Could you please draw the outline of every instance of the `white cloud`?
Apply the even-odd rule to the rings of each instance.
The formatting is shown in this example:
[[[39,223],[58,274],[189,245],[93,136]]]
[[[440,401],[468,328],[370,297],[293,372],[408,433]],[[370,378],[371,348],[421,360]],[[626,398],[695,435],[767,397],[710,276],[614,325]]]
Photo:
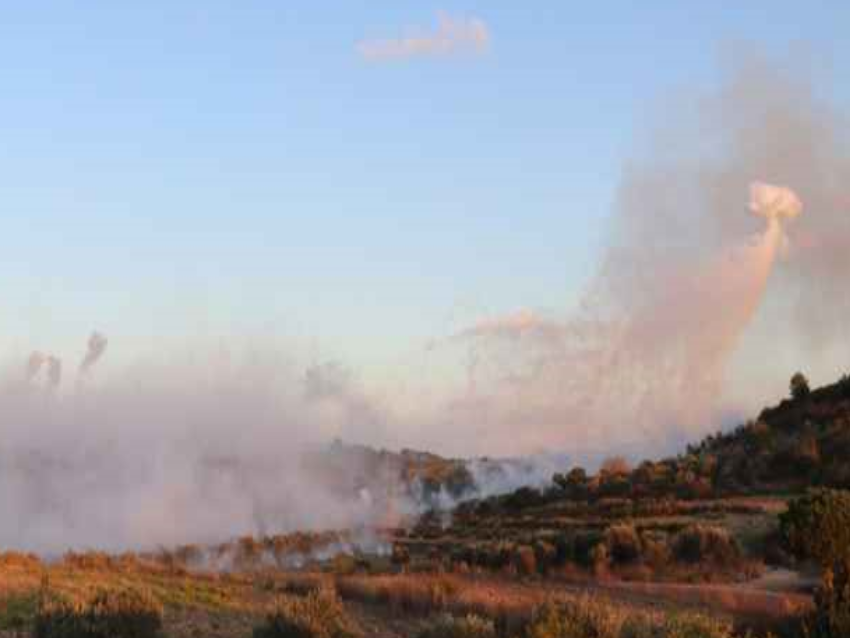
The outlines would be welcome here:
[[[490,40],[490,33],[486,24],[480,18],[454,18],[441,12],[438,17],[436,30],[428,32],[420,29],[404,37],[394,39],[366,40],[359,42],[356,47],[359,54],[364,60],[375,62],[406,59],[417,57],[445,56],[458,53],[466,53],[481,54],[489,48]]]

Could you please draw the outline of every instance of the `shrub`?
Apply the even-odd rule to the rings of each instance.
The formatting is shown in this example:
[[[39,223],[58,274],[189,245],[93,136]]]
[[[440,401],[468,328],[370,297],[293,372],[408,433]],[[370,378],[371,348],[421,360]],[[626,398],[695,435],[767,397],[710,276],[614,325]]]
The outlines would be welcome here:
[[[587,493],[587,473],[582,467],[575,467],[565,475],[559,473],[553,476],[553,481],[556,485],[567,493],[569,497],[577,499],[586,497]]]
[[[789,551],[798,558],[816,560],[826,567],[850,555],[850,490],[817,489],[809,491],[806,495],[791,502],[786,512],[780,515],[780,528],[784,542]]]
[[[577,533],[572,540],[572,545],[573,559],[580,565],[584,567],[593,567],[594,563],[594,559],[593,552],[596,546],[602,542],[602,537],[597,531],[587,531]]]
[[[333,573],[339,576],[348,576],[357,572],[358,564],[354,556],[346,553],[339,553],[333,557],[330,564],[330,568]]]
[[[33,634],[35,638],[150,638],[158,635],[162,625],[162,607],[150,594],[134,589],[118,590],[100,590],[87,600],[46,599],[42,601],[36,615]]]
[[[625,621],[621,629],[619,638],[660,638],[662,635],[663,628],[656,623],[651,622],[643,618],[637,617],[628,617]]]
[[[537,562],[535,553],[533,548],[524,544],[516,549],[515,560],[515,566],[519,573],[523,575],[534,575],[537,571]]]
[[[681,561],[689,563],[696,563],[708,561],[721,565],[729,565],[740,559],[740,550],[737,543],[727,530],[720,527],[700,524],[689,525],[673,539],[673,551],[676,558]]]
[[[303,598],[284,598],[279,600],[274,608],[267,616],[264,623],[253,630],[253,638],[349,638],[357,635],[346,614],[341,601],[332,590],[326,589],[311,594]]]
[[[731,623],[720,620],[704,615],[693,613],[687,614],[669,616],[660,621],[637,617],[627,619],[624,624],[619,638],[735,638]],[[748,638],[752,634],[746,633],[743,638]]]
[[[642,537],[643,559],[646,564],[656,570],[662,570],[667,566],[671,559],[671,552],[666,535],[662,532],[649,531],[643,533]]]
[[[626,564],[636,562],[641,556],[641,541],[639,536],[633,525],[623,524],[617,524],[610,527],[606,530],[604,538],[605,545],[608,554],[615,564]]]
[[[697,614],[687,614],[679,616],[672,616],[664,621],[660,634],[665,638],[734,638],[733,628],[730,623],[706,616]]]
[[[618,456],[605,459],[600,466],[600,474],[605,475],[626,475],[630,473],[631,469],[630,465],[626,459]]]
[[[527,638],[618,638],[624,619],[620,613],[608,604],[588,597],[584,597],[562,603],[546,603],[534,611],[527,633]]]
[[[8,551],[0,553],[0,568],[17,568],[34,571],[41,570],[43,566],[41,561],[36,555],[12,551]]]
[[[468,615],[459,619],[447,614],[440,616],[429,624],[425,629],[418,634],[418,638],[497,638],[497,633],[493,621],[474,615]]]
[[[326,581],[314,574],[299,574],[295,573],[286,577],[280,585],[279,590],[285,593],[296,596],[307,596],[320,591],[327,586]],[[271,591],[276,588],[275,584],[272,580]]]
[[[428,613],[445,610],[451,601],[456,598],[460,588],[457,580],[448,575],[423,576],[403,575],[405,576],[347,577],[337,579],[336,589],[343,598],[387,605],[397,611],[408,613]]]
[[[598,493],[599,498],[624,498],[630,495],[632,491],[632,487],[628,474],[621,474],[603,474],[599,482]]]
[[[407,547],[398,543],[394,543],[392,547],[391,560],[392,564],[403,569],[410,563],[410,553]]]
[[[810,393],[810,388],[808,379],[800,372],[796,372],[792,377],[790,381],[790,391],[791,395],[794,400],[800,400],[806,398]]]
[[[9,596],[5,598],[0,609],[0,631],[21,631],[28,627],[30,627],[38,609],[38,596],[32,593]]]
[[[529,507],[533,507],[545,504],[546,500],[543,494],[538,490],[534,488],[525,486],[527,487],[521,487],[504,497],[504,504],[507,509],[511,511],[517,511]]]
[[[534,545],[534,552],[538,570],[543,573],[556,566],[558,553],[556,546],[553,544],[544,540],[537,540]]]
[[[850,636],[850,558],[837,563],[830,569],[825,572],[822,583],[815,596],[815,610],[807,620],[805,627],[807,638],[833,638]]]

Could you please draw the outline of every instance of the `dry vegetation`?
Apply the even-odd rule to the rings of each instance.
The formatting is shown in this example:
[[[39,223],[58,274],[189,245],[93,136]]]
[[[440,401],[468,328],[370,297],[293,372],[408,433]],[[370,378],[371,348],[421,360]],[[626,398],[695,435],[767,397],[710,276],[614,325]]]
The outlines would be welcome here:
[[[725,638],[768,629],[786,637],[833,638],[850,636],[850,491],[850,388],[850,380],[812,392],[797,379],[793,398],[729,434],[710,437],[680,457],[630,466],[623,458],[610,459],[595,476],[577,467],[556,475],[548,489],[525,487],[507,495],[463,502],[450,513],[430,511],[408,528],[373,530],[370,541],[380,554],[365,552],[353,532],[304,533],[235,540],[212,547],[187,546],[145,554],[70,553],[49,565],[29,554],[0,553],[0,637],[32,635],[37,638],[170,637],[425,638]],[[409,486],[433,494],[467,494],[471,478],[456,462],[407,451],[399,455],[375,454]],[[799,569],[823,575],[817,592],[803,589]],[[759,577],[779,567],[786,576],[768,587]],[[334,454],[355,453],[342,446]]]

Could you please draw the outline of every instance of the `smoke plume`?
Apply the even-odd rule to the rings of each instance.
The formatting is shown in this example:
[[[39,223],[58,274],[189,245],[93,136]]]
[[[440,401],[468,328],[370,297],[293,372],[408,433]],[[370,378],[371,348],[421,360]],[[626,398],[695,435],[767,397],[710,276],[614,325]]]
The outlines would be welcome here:
[[[97,332],[93,332],[90,337],[87,343],[87,351],[79,370],[81,375],[85,375],[101,358],[104,354],[108,345],[108,340],[104,336]]]
[[[48,369],[47,376],[49,388],[55,390],[59,388],[62,382],[63,368],[61,359],[52,355],[47,358],[47,363]]]
[[[709,429],[714,430],[727,404],[725,381],[742,346],[758,347],[749,362],[769,361],[779,346],[807,352],[846,352],[850,262],[850,214],[847,203],[850,139],[846,120],[795,66],[745,57],[728,72],[717,94],[691,102],[662,104],[663,123],[651,130],[646,147],[624,170],[601,263],[576,310],[556,318],[529,311],[487,319],[440,341],[441,350],[469,348],[470,380],[435,400],[412,384],[400,409],[370,395],[344,366],[326,363],[304,366],[268,348],[244,358],[171,355],[173,362],[154,361],[114,373],[95,389],[80,383],[70,392],[40,392],[34,382],[46,365],[48,388],[59,389],[63,365],[57,355],[30,357],[24,382],[19,358],[0,369],[0,546],[54,552],[70,547],[115,549],[221,541],[243,533],[278,533],[303,528],[339,528],[387,519],[387,500],[361,478],[374,473],[383,456],[336,454],[334,464],[317,463],[315,452],[337,437],[374,444],[394,442],[456,454],[483,455],[566,451],[577,463],[611,454],[656,456]],[[492,473],[472,465],[483,493],[553,470]],[[104,355],[107,340],[95,332],[80,370],[83,375]],[[757,375],[786,379],[792,371],[762,365]],[[768,345],[747,343],[755,325],[766,335]],[[419,369],[402,373],[415,382]]]
[[[530,314],[491,318],[458,333],[475,357],[474,396],[459,396],[452,405],[452,422],[485,423],[474,434],[511,449],[521,428],[525,449],[600,450],[616,442],[635,456],[673,450],[689,439],[716,428],[730,406],[724,395],[731,364],[756,320],[764,333],[784,336],[756,356],[768,362],[780,348],[794,348],[811,356],[819,350],[847,353],[847,321],[850,298],[841,287],[850,267],[850,215],[841,201],[850,167],[847,120],[811,85],[810,74],[791,63],[776,63],[757,56],[743,55],[728,69],[720,90],[713,96],[662,104],[663,119],[643,142],[646,150],[626,165],[600,266],[576,310],[569,316],[541,324]],[[793,370],[761,369],[759,373],[781,388]]]
[[[35,350],[29,357],[26,368],[26,378],[27,382],[31,382],[35,380],[40,372],[46,360],[45,355]]]

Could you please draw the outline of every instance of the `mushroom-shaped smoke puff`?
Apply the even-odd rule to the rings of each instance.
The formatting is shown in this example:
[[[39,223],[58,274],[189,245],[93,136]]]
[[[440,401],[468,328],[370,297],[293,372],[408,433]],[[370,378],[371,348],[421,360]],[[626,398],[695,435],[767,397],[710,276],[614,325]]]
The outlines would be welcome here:
[[[85,357],[80,366],[80,372],[85,373],[101,358],[106,350],[108,344],[108,340],[101,333],[93,332],[88,341],[88,349]]]
[[[46,360],[45,355],[35,350],[29,357],[26,368],[26,378],[28,382],[31,382],[39,373]]]
[[[47,373],[49,384],[51,388],[58,388],[61,383],[62,377],[62,360],[54,356],[47,357],[48,372]]]
[[[786,187],[768,184],[760,182],[755,182],[750,185],[750,210],[756,215],[767,219],[780,221],[794,219],[802,212],[803,206],[801,201],[794,191]]]

